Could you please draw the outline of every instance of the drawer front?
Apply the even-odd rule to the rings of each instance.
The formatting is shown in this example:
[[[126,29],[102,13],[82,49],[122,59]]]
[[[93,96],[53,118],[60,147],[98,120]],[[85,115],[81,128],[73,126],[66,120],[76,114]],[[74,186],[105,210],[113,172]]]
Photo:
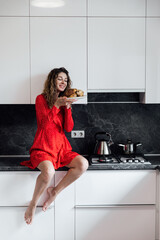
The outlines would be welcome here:
[[[54,209],[49,209],[44,213],[40,207],[37,207],[36,211],[35,216],[31,225],[28,226],[24,220],[24,215],[26,208],[24,207],[0,207],[0,233],[1,239],[6,240],[45,240],[43,239],[50,240],[54,240]]]
[[[105,170],[107,171],[87,171],[82,177],[77,180],[76,185],[76,205],[93,205],[116,204],[155,204],[156,186],[156,172],[151,170],[147,171],[148,170],[130,170],[120,171],[122,170],[115,171],[111,171]]]
[[[37,176],[41,173],[38,171],[36,172],[0,172],[0,206],[28,206],[28,205],[32,198],[36,182]],[[43,195],[41,197],[38,203],[38,206],[42,206],[44,202],[48,197],[47,191],[45,191]],[[54,186],[54,177],[50,185]]]
[[[122,207],[102,208],[80,208],[76,209],[76,240],[107,240],[105,239],[112,240],[155,240],[155,211],[154,206],[134,206],[126,207],[120,206]]]

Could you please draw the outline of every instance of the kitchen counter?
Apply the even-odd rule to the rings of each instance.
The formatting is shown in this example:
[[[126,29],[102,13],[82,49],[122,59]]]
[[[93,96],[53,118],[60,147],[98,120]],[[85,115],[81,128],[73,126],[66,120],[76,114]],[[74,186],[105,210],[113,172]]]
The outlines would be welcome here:
[[[95,165],[89,166],[88,170],[141,170],[145,169],[150,170],[156,170],[156,169],[160,170],[160,156],[154,155],[152,156],[146,156],[144,157],[152,163],[150,164],[118,164],[120,163],[116,164]],[[27,167],[19,165],[21,161],[29,160],[29,158],[28,156],[24,157],[20,156],[11,157],[7,156],[0,156],[0,171],[40,171],[37,169],[33,170]],[[60,168],[56,171],[64,171],[68,169],[69,168],[64,167],[62,168]]]

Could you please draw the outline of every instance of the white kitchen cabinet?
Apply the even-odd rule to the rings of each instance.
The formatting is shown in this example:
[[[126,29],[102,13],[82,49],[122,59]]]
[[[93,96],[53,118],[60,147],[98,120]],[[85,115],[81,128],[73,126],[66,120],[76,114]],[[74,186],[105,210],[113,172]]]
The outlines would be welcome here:
[[[147,0],[147,16],[160,16],[160,1],[158,0]]]
[[[71,79],[73,83],[72,87],[84,90],[85,96],[87,93],[86,66],[86,22],[85,18],[74,18],[70,17],[64,18],[63,17],[59,18],[57,17],[53,18],[49,17],[35,17],[31,19],[31,103],[35,103],[35,99],[37,95],[41,93],[43,89],[43,85],[49,72],[54,68],[58,67],[65,67],[69,72]],[[86,103],[87,98],[80,100],[76,103]]]
[[[124,170],[114,171],[106,171],[100,170],[102,171],[89,171],[85,174],[79,179],[77,180],[76,185],[76,205],[94,205],[117,204],[155,204],[156,200],[155,198],[156,194],[156,175],[155,171],[140,170],[138,171],[132,170],[128,171]]]
[[[1,239],[6,240],[22,240],[22,239],[26,240],[30,239],[31,240],[39,239],[43,240],[45,239],[50,240],[54,240],[54,204],[53,202],[46,212],[42,212],[42,206],[44,202],[48,197],[47,191],[45,191],[39,201],[32,224],[31,225],[27,225],[24,220],[24,215],[27,207],[32,197],[37,177],[40,173],[40,171],[35,171],[19,172],[21,171],[15,172],[0,172],[0,217],[1,215],[0,222],[0,233]],[[50,184],[52,186],[54,186],[54,176]]]
[[[75,230],[76,240],[95,240],[99,239],[102,240],[107,239],[118,240],[143,240],[141,239],[150,240],[155,240],[155,230],[156,208],[156,171],[138,170],[125,170],[111,171],[88,171],[76,182],[75,187],[76,194],[75,197]]]
[[[145,16],[145,0],[120,0],[122,1],[116,0],[88,0],[88,16],[137,16],[137,17],[141,16]]]
[[[93,171],[88,171],[81,176],[78,180],[70,185],[61,192],[47,211],[43,212],[41,207],[43,202],[46,198],[46,191],[43,197],[43,201],[38,205],[34,219],[32,224],[28,226],[24,220],[24,213],[32,196],[35,184],[39,171],[15,172],[0,172],[0,235],[3,240],[39,239],[56,240],[102,240],[107,239],[118,240],[155,240],[155,229],[157,226],[155,213],[157,196],[156,193],[156,171],[148,170],[137,170],[130,171],[124,170],[113,171],[107,170]],[[58,184],[67,172],[65,171],[56,171],[55,176],[50,185],[54,186]]]
[[[0,0],[0,16],[29,16],[29,0]],[[16,34],[18,33],[15,30]]]
[[[143,92],[145,91],[145,19],[141,18],[93,18],[95,17],[89,19],[88,26],[89,30],[88,37],[88,90],[90,92]]]
[[[74,236],[75,222],[74,224],[75,216],[74,206],[75,204],[75,194],[74,183],[70,185],[59,194],[55,200],[55,240],[75,240]],[[57,185],[60,181],[66,174],[68,172],[64,171],[57,171],[55,175],[55,185]]]
[[[18,103],[25,104],[30,103],[30,84],[29,61],[29,19],[25,17],[0,17],[0,24],[1,33],[0,42],[0,74],[1,83],[0,92],[0,104],[20,104]]]
[[[0,207],[5,206],[9,207],[10,206],[14,206],[18,207],[23,206],[28,206],[30,201],[31,201],[35,186],[37,177],[40,173],[41,172],[37,171],[33,172],[34,171],[20,172],[21,171],[15,172],[0,172]],[[48,195],[46,190],[38,202],[38,206],[43,206],[44,201],[48,198]],[[52,186],[54,186],[54,176],[50,184]],[[52,206],[55,205],[53,201]]]
[[[155,240],[155,210],[153,206],[123,206],[119,207],[97,207],[91,208],[93,207],[76,208],[76,240],[102,240],[106,239],[113,240]]]
[[[146,43],[146,92],[144,97],[143,102],[148,103],[160,103],[160,30],[159,32],[160,26],[160,18],[147,18]]]
[[[54,240],[54,209],[52,208],[48,209],[45,213],[39,206],[36,210],[35,216],[32,224],[31,225],[27,225],[24,220],[24,213],[26,209],[27,208],[21,207],[0,207],[0,233],[1,239],[6,240],[29,240],[27,239],[34,240],[43,240],[45,239],[50,240]]]
[[[37,7],[37,2],[40,3],[40,1],[30,0],[30,15],[33,16],[86,16],[86,0],[68,0],[50,1],[45,1],[50,3],[49,4],[53,7],[47,7],[47,3],[43,3],[44,7]],[[54,7],[56,3],[57,7]],[[44,0],[43,2],[45,2]]]

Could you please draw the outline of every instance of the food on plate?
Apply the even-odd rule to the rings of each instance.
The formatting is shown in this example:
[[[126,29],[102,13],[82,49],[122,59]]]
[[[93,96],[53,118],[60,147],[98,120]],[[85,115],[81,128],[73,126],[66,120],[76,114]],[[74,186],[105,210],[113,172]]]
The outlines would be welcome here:
[[[82,90],[74,88],[69,88],[71,89],[67,89],[65,92],[64,96],[69,97],[67,98],[76,97],[80,97],[84,96],[84,92]]]
[[[72,93],[69,97],[68,95],[69,98],[77,97],[77,94],[75,93],[73,95]]]
[[[77,92],[76,92],[78,97],[83,96],[84,96],[84,92],[81,90],[77,90]]]
[[[64,95],[68,97],[69,97],[74,94],[76,94],[77,89],[70,89],[72,88],[66,90]]]

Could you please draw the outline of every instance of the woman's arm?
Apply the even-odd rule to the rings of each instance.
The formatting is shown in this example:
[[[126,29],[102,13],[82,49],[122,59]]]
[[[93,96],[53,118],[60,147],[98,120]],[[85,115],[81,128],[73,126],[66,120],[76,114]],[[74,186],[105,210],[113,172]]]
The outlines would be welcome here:
[[[64,128],[67,132],[71,132],[74,126],[74,122],[73,121],[71,108],[67,109],[68,108],[64,107]]]

